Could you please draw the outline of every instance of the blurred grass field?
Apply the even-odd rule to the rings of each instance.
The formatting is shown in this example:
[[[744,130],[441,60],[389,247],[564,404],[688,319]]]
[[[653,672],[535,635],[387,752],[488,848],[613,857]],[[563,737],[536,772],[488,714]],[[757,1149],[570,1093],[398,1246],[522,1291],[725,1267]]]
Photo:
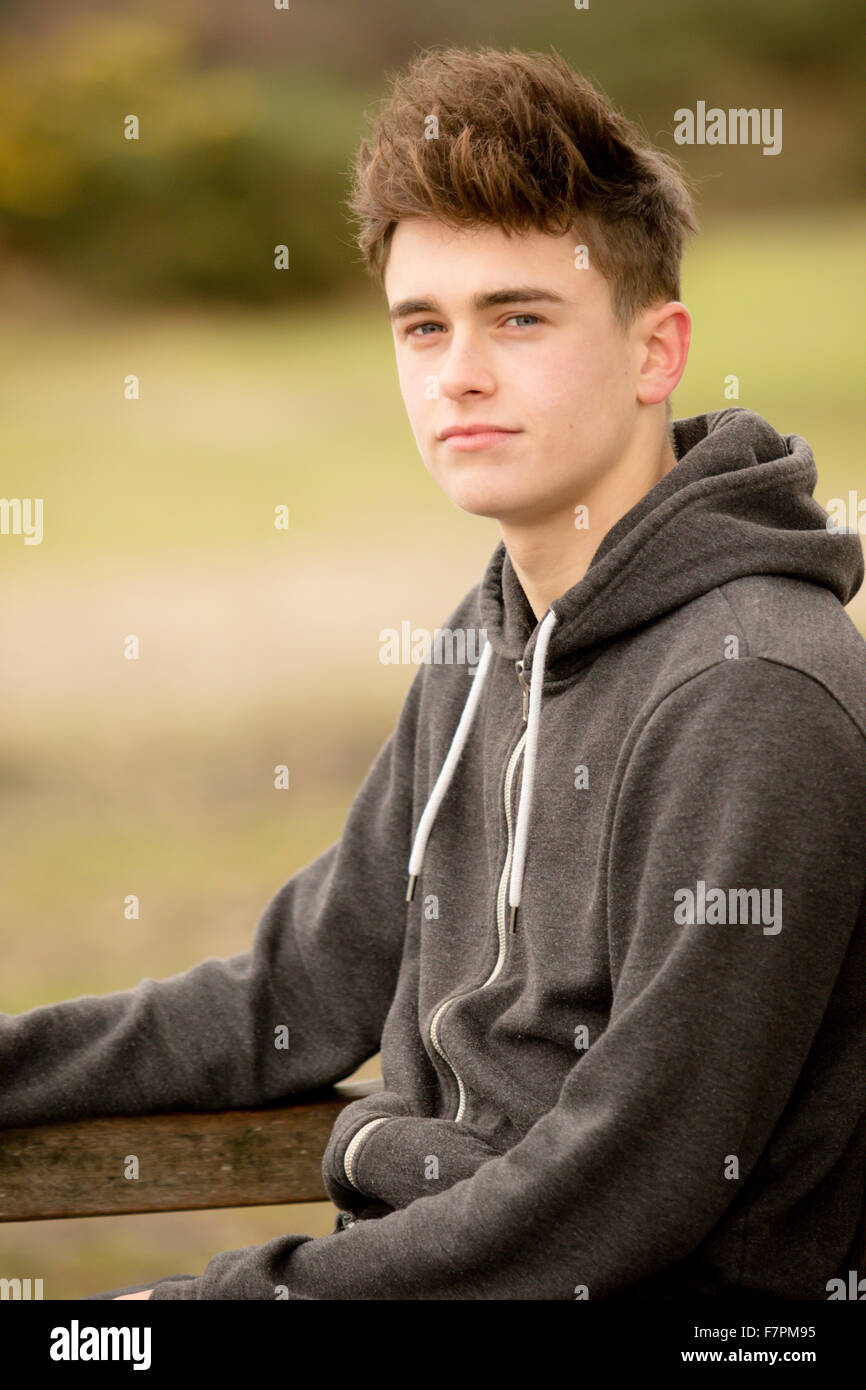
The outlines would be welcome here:
[[[9,1014],[71,996],[119,989],[248,948],[264,905],[289,877],[337,838],[354,793],[396,718],[415,669],[380,664],[378,633],[404,620],[433,630],[480,576],[499,535],[494,523],[463,515],[438,492],[422,465],[400,399],[384,305],[333,303],[294,312],[111,313],[54,286],[22,296],[8,283],[0,288],[0,366],[4,496],[44,497],[44,541],[39,547],[2,537],[3,722],[0,737],[1,1008]],[[866,489],[862,442],[864,208],[713,222],[686,256],[682,295],[695,320],[689,367],[673,401],[675,417],[736,404],[758,410],[780,431],[808,438],[817,458],[819,501]],[[199,1273],[214,1252],[268,1240],[282,1231],[330,1232],[334,1208],[318,1206],[0,1226],[0,1272],[43,1277],[48,1298],[69,1297],[176,1272]],[[141,897],[141,920],[126,921],[122,901],[132,891]],[[123,400],[123,380],[130,372],[140,376],[140,400]],[[123,639],[140,635],[141,660],[123,660]],[[273,767],[290,766],[290,790],[273,790]],[[849,612],[866,631],[866,594],[859,594]],[[727,402],[723,385],[731,372],[740,379],[740,399]],[[289,506],[289,530],[274,530],[273,509]]]

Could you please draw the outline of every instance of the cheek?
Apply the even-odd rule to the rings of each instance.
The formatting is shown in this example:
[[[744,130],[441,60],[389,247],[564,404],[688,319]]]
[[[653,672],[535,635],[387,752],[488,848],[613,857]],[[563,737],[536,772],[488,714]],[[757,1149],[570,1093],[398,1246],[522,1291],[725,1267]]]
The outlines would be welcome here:
[[[398,355],[396,361],[398,380],[401,393],[405,404],[409,406],[413,398],[411,383],[411,375],[407,369],[406,363],[402,357]]]
[[[430,371],[421,362],[405,359],[398,363],[398,378],[403,401],[410,420],[415,421],[422,419],[435,403],[434,399],[428,397],[428,393],[435,390],[435,383],[430,384]]]
[[[590,343],[579,351],[566,356],[554,355],[539,363],[528,392],[533,412],[542,417],[559,422],[597,420],[601,407],[617,395],[621,364],[602,348]]]
[[[584,362],[577,359],[553,357],[547,361],[535,364],[530,378],[528,374],[521,380],[521,391],[530,416],[544,433],[561,433],[590,413],[598,401],[598,384]]]

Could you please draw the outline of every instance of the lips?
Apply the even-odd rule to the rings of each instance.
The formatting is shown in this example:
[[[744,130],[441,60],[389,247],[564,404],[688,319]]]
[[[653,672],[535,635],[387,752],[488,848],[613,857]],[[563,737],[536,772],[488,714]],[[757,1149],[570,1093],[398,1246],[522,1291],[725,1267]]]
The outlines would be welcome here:
[[[517,431],[493,423],[479,422],[456,424],[448,427],[439,434],[438,439],[444,440],[455,435],[470,435],[484,433],[516,433]]]
[[[471,425],[451,426],[439,438],[445,449],[452,453],[468,454],[491,450],[499,451],[521,432],[517,430],[508,430],[503,427],[486,425],[474,421]]]

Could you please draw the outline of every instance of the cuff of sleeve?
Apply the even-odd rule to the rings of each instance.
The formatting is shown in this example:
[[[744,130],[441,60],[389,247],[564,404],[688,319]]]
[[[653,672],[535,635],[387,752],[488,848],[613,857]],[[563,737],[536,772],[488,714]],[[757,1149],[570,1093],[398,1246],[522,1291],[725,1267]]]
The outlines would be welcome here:
[[[169,1280],[161,1282],[155,1285],[148,1301],[173,1300],[185,1299],[196,1300],[200,1299],[200,1278],[183,1280]]]

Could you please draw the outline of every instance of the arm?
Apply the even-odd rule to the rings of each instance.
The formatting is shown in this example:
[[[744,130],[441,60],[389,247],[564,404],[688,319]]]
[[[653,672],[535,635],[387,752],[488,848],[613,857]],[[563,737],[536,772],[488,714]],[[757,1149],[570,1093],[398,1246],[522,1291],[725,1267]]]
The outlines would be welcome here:
[[[410,847],[415,730],[422,669],[411,686],[396,729],[374,763],[349,812],[342,838],[284,885],[263,911],[251,951],[225,959],[209,959],[165,980],[144,979],[130,989],[102,996],[85,996],[12,1016],[0,1014],[0,1126],[8,1127],[79,1118],[178,1109],[200,1110],[258,1106],[341,1079],[376,1052],[396,984],[405,933],[405,869]],[[288,1027],[288,1048],[275,1047],[275,1028]]]
[[[791,1095],[825,1013],[860,910],[866,877],[862,848],[866,809],[866,758],[862,734],[828,692],[795,669],[744,658],[707,670],[670,694],[647,719],[624,768],[607,841],[608,924],[614,992],[609,1027],[569,1072],[556,1103],[511,1150],[481,1163],[472,1176],[377,1219],[361,1221],[328,1237],[281,1236],[265,1245],[218,1254],[199,1279],[156,1286],[154,1299],[402,1299],[571,1298],[580,1284],[597,1300],[664,1269],[696,1249],[726,1212],[752,1173]],[[782,931],[768,935],[760,925],[680,925],[674,918],[674,892],[702,880],[728,888],[759,886],[783,891]],[[402,1149],[404,1162],[416,1163],[425,1140],[424,1123],[396,1116],[372,1130],[359,1154],[358,1183],[374,1192],[380,1148]],[[726,1157],[740,1161],[737,1181],[725,1178]]]

